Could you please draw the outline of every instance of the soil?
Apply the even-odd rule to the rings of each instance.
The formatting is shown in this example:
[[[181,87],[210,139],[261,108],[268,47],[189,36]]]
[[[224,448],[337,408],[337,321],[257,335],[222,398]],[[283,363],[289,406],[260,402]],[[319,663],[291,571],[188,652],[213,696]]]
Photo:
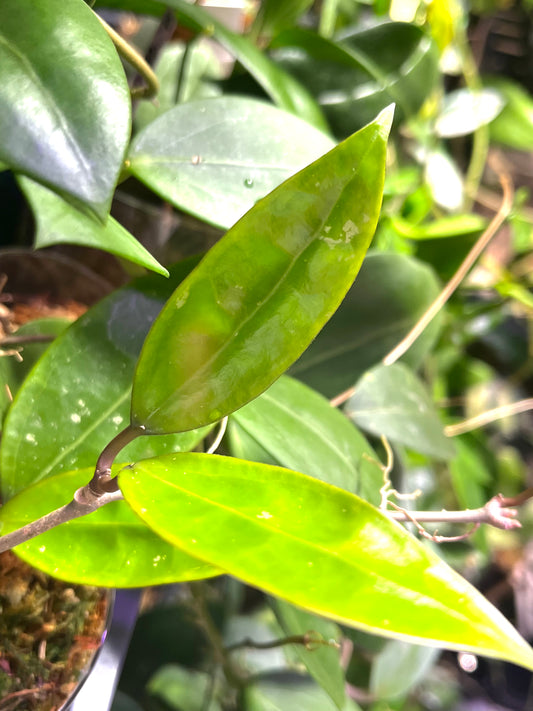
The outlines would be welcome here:
[[[65,583],[45,575],[27,565],[10,552],[0,554],[0,711],[57,711],[71,693],[101,642],[106,622],[109,602],[108,592],[101,589]]]

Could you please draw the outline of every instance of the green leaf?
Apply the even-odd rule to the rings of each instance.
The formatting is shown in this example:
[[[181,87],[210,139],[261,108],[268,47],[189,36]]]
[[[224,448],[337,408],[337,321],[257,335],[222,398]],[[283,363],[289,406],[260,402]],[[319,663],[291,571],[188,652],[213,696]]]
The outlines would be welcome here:
[[[0,356],[0,422],[2,421],[12,398],[17,392],[25,378],[40,357],[49,346],[50,342],[42,343],[27,343],[21,346],[21,361],[13,356],[5,355]],[[15,335],[19,337],[34,336],[50,336],[51,340],[65,329],[70,323],[69,319],[59,318],[42,318],[24,324],[17,330]]]
[[[387,253],[369,253],[365,259],[356,281],[339,309],[315,340],[291,369],[290,373],[328,397],[332,397],[352,386],[365,371],[378,363],[409,331],[440,291],[440,287],[432,269],[420,261],[406,255]],[[416,369],[425,355],[432,347],[440,329],[440,318],[436,318],[401,360]]]
[[[295,645],[294,650],[316,682],[323,688],[338,708],[342,710],[346,701],[344,673],[340,663],[340,652],[338,647],[321,644],[311,649],[307,649],[302,645]],[[280,599],[272,599],[271,603],[279,623],[285,635],[289,636],[303,634],[310,632],[316,633],[325,642],[331,642],[339,644],[343,634],[338,626],[330,621],[311,614]]]
[[[399,640],[391,640],[375,659],[372,665],[370,680],[370,693],[375,697],[381,699],[388,699],[401,697],[406,695],[412,687],[424,679],[434,665],[440,653],[440,649],[430,649],[419,645],[415,645]]]
[[[222,93],[221,88],[210,81],[214,79],[223,78],[219,69],[220,62],[215,53],[215,49],[211,45],[201,41],[193,41],[186,44],[181,42],[169,42],[162,47],[158,55],[154,70],[159,81],[160,87],[157,96],[157,104],[150,100],[143,100],[139,102],[135,112],[134,123],[137,131],[144,128],[155,119],[180,103],[216,96]]]
[[[356,385],[355,392],[346,404],[345,411],[348,417],[364,430],[378,436],[384,435],[393,442],[405,445],[417,451],[439,459],[450,459],[455,455],[455,449],[451,440],[445,436],[443,427],[436,409],[423,384],[405,364],[395,363],[387,366],[379,365],[363,375]]]
[[[491,77],[483,80],[486,84],[498,90],[506,102],[501,112],[490,125],[490,136],[493,141],[520,150],[529,151],[533,150],[533,98],[522,86],[503,77]]]
[[[320,130],[327,131],[328,126],[319,107],[305,87],[275,64],[258,48],[253,45],[248,38],[232,32],[200,6],[190,4],[185,0],[164,0],[164,4],[176,10],[178,19],[193,30],[211,35],[237,59],[240,63],[254,78],[275,103],[281,108],[295,114]]]
[[[83,0],[3,0],[0,4],[0,105],[0,159],[15,170],[26,174],[79,203],[86,205],[102,220],[108,213],[112,195],[121,167],[130,132],[130,104],[129,93],[122,65],[111,41],[95,15]]]
[[[299,674],[279,673],[261,677],[244,688],[245,711],[292,711],[296,709],[303,711],[336,711],[337,708],[323,689],[308,677]],[[346,699],[341,711],[360,711],[360,707],[350,699]]]
[[[15,548],[17,555],[31,565],[51,575],[75,583],[108,587],[138,587],[210,577],[220,573],[211,566],[182,552],[162,539],[146,526],[123,500],[107,504],[91,514],[63,524]],[[58,474],[27,488],[0,508],[0,531],[2,535],[11,532],[68,503],[77,489],[87,484],[94,471],[89,468]]]
[[[91,309],[62,334],[48,349],[19,391],[6,419],[0,451],[0,465],[2,473],[2,494],[4,501],[33,482],[62,471],[94,465],[101,450],[125,425],[128,418],[131,383],[135,362],[148,329],[168,295],[190,269],[191,263],[186,262],[175,268],[169,280],[154,276],[141,279],[107,297]],[[127,461],[168,451],[193,448],[205,433],[197,431],[186,435],[158,438],[139,438],[120,453],[118,461]]]
[[[155,696],[163,703],[165,708],[180,711],[204,711],[206,694],[208,695],[212,677],[208,673],[184,668],[174,664],[168,664],[159,669],[147,684],[146,690],[150,696]],[[209,711],[222,711],[216,698],[211,700],[209,707]]]
[[[388,22],[372,28],[346,32],[334,41],[321,37],[312,31],[296,28],[283,32],[275,38],[273,57],[277,63],[307,87],[322,107],[336,135],[346,136],[366,123],[379,111],[393,101],[397,104],[396,120],[399,121],[416,113],[438,81],[438,52],[430,37],[413,24]]]
[[[183,431],[217,421],[263,392],[302,352],[339,305],[357,273],[375,229],[382,195],[386,142],[392,116],[388,109],[377,120],[281,185],[251,209],[209,252],[200,264],[171,297],[150,332],[142,351],[134,378],[132,401],[132,422],[152,433]]]
[[[500,93],[494,89],[487,88],[477,91],[473,91],[467,88],[463,88],[446,94],[443,103],[442,110],[435,123],[435,131],[437,136],[448,138],[467,135],[476,131],[479,127],[489,124],[501,112],[505,102]]]
[[[281,378],[260,396],[232,415],[231,439],[238,442],[235,454],[241,458],[254,460],[257,453],[253,447],[258,445],[267,455],[266,462],[262,457],[258,460],[268,464],[277,464],[312,476],[335,486],[351,491],[376,504],[380,501],[379,490],[383,482],[378,458],[366,440],[344,415],[319,394],[297,381],[285,376]]]
[[[28,178],[19,176],[18,181],[32,208],[36,222],[35,248],[47,247],[54,244],[67,243],[102,249],[168,277],[168,271],[123,227],[110,216],[104,225],[90,215],[82,213],[55,193]]]
[[[226,229],[230,227],[260,199],[300,169],[334,147],[335,143],[326,135],[299,118],[273,106],[253,99],[229,96],[185,103],[175,107],[151,123],[134,139],[129,156],[131,173],[166,200],[206,221]]]
[[[441,218],[425,224],[414,224],[400,217],[395,216],[390,218],[391,224],[397,232],[408,239],[421,240],[439,239],[460,236],[480,232],[487,226],[487,220],[479,215],[471,213],[459,215],[452,215]]]
[[[187,553],[305,609],[363,630],[427,645],[471,650],[476,653],[503,658],[533,669],[533,651],[509,622],[476,590],[399,525],[377,509],[352,494],[289,470],[214,455],[178,454],[140,462],[119,473],[119,485],[125,497],[137,514],[157,533]]]

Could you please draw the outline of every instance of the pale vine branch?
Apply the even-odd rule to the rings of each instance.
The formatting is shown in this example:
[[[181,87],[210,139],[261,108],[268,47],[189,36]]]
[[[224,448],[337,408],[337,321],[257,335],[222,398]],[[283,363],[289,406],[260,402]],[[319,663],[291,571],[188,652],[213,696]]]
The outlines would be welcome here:
[[[122,495],[120,491],[98,495],[94,494],[89,487],[85,486],[75,492],[73,500],[67,504],[24,526],[10,533],[0,537],[0,554],[20,544],[28,541],[62,524],[89,514],[106,504],[121,499]]]
[[[465,433],[506,417],[525,412],[533,409],[533,398],[529,398],[492,409],[481,413],[475,416],[454,424],[446,426],[444,429],[446,436],[450,437]]]
[[[147,99],[155,97],[159,91],[159,80],[149,65],[141,55],[125,40],[96,13],[95,15],[106,31],[115,46],[117,52],[144,78],[146,85],[130,91],[133,98],[142,98]]]

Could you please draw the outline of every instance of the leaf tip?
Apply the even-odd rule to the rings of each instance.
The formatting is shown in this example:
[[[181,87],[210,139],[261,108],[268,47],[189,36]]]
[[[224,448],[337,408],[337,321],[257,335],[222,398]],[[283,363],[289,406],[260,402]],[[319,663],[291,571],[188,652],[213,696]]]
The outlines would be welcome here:
[[[385,140],[387,139],[390,132],[394,116],[395,110],[395,103],[391,103],[380,112],[375,121],[377,125],[381,128],[381,132]]]

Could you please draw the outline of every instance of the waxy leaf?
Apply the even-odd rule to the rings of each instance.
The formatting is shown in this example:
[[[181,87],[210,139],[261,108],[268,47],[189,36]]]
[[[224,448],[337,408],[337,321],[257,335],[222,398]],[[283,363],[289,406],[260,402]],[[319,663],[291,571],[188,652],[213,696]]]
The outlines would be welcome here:
[[[398,111],[396,117],[398,121],[417,112],[438,80],[438,52],[430,37],[413,24],[398,22],[386,22],[371,28],[348,30],[334,40],[329,40],[309,30],[294,28],[281,33],[273,42],[275,61],[308,88],[321,106],[336,135],[346,136],[366,123],[379,111],[391,102],[396,102]]]
[[[389,108],[372,123],[277,188],[248,212],[211,250],[169,300],[146,339],[135,374],[132,398],[132,424],[145,426],[152,433],[184,431],[217,421],[260,394],[297,358],[336,309],[356,276],[375,229],[382,196],[386,142],[393,113]]]
[[[346,700],[344,672],[341,666],[339,645],[342,637],[341,629],[335,623],[312,614],[280,599],[272,599],[271,603],[279,623],[285,635],[290,636],[312,632],[321,637],[323,641],[330,644],[320,644],[308,649],[302,645],[295,645],[294,650],[311,675],[329,695],[338,708],[342,710]]]
[[[57,194],[28,178],[19,177],[19,184],[32,208],[36,222],[35,248],[41,248],[60,243],[67,243],[102,249],[168,277],[168,271],[123,227],[110,216],[104,225],[90,215],[82,213]]]
[[[51,345],[20,389],[6,419],[0,451],[2,478],[2,496],[5,501],[31,483],[63,471],[95,465],[98,455],[109,441],[127,424],[132,377],[136,360],[146,334],[168,295],[193,266],[189,261],[173,269],[170,280],[154,276],[141,279],[107,297],[82,316]],[[167,452],[193,448],[205,433],[195,431],[184,435],[158,438],[139,438],[120,453],[119,462]]]
[[[185,103],[175,107],[151,123],[134,140],[129,154],[130,170],[140,180],[168,201],[206,221],[226,229],[230,227],[260,199],[293,174],[335,146],[335,142],[328,136],[294,115],[263,102],[247,98],[229,96]]]
[[[354,385],[356,381],[366,370],[375,365],[404,337],[441,290],[432,268],[420,261],[407,255],[388,253],[370,253],[366,257],[356,280],[343,303],[315,340],[290,370],[291,374],[327,396],[332,397]],[[436,318],[404,356],[402,360],[415,369],[433,345],[440,329],[440,319]]]
[[[403,444],[417,451],[439,459],[450,459],[455,455],[455,449],[452,442],[444,433],[444,428],[436,409],[423,384],[407,366],[401,363],[395,363],[391,365],[378,365],[363,376],[356,385],[355,392],[346,404],[345,413],[361,428],[379,437],[383,435],[393,442]]]
[[[219,573],[213,567],[182,552],[162,539],[146,526],[123,500],[107,504],[87,516],[75,519],[51,530],[15,548],[17,555],[31,565],[49,574],[73,583],[111,587],[137,587],[210,577]],[[93,474],[89,468],[59,474],[30,486],[0,508],[0,531],[2,535],[11,532],[68,503],[77,489],[85,485]],[[114,474],[118,472],[120,466],[114,468]]]
[[[16,332],[16,336],[23,338],[37,336],[49,337],[50,341],[40,342],[29,342],[15,348],[23,356],[21,361],[13,355],[4,354],[0,358],[0,423],[3,418],[13,398],[27,375],[38,359],[48,347],[53,339],[70,324],[69,320],[62,318],[45,318],[32,321],[22,325]]]
[[[325,398],[301,383],[283,375],[268,390],[232,415],[230,431],[233,453],[240,458],[254,460],[256,452],[253,445],[259,445],[262,451],[267,453],[268,459],[257,459],[265,463],[277,464],[303,473],[352,492],[377,505],[380,500],[379,490],[383,483],[378,457],[361,434],[338,409],[332,407]]]
[[[180,454],[145,460],[119,472],[119,485],[128,503],[153,530],[180,549],[248,583],[309,610],[363,630],[428,645],[462,649],[505,659],[533,669],[533,651],[506,619],[484,597],[439,558],[379,510],[350,493],[289,470],[214,455]]]
[[[94,14],[83,0],[3,0],[0,6],[0,159],[13,169],[25,174],[80,203],[86,205],[102,220],[107,215],[114,187],[120,171],[130,132],[130,101],[128,88],[121,62],[109,37]]]
[[[278,106],[294,114],[323,131],[329,130],[327,124],[319,107],[304,85],[285,72],[271,60],[247,38],[231,31],[207,12],[204,8],[189,3],[185,0],[165,0],[165,5],[176,10],[178,19],[195,31],[211,35],[237,59]]]

